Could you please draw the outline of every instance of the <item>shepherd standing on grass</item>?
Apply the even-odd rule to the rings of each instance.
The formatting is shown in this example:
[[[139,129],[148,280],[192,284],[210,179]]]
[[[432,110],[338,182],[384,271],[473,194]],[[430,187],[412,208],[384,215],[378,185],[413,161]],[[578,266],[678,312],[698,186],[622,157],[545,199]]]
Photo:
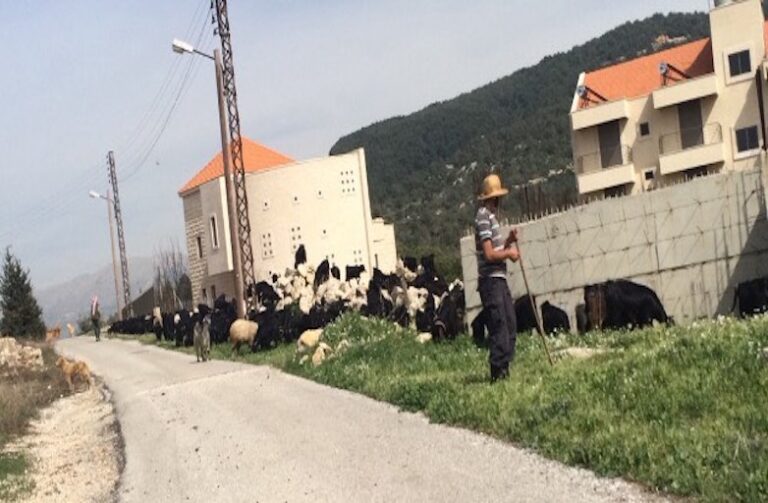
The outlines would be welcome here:
[[[99,307],[98,296],[94,295],[91,300],[90,314],[95,336],[96,341],[100,341],[100,316],[101,318]]]
[[[485,322],[489,332],[490,364],[490,376],[492,382],[509,377],[509,364],[514,359],[516,340],[516,322],[514,306],[507,282],[507,260],[517,261],[520,257],[518,249],[511,246],[517,239],[516,231],[512,229],[506,239],[502,237],[497,215],[502,197],[508,194],[508,190],[502,187],[501,181],[498,175],[490,174],[483,181],[482,192],[478,198],[480,205],[475,216],[475,236],[478,270],[478,288],[484,312]]]

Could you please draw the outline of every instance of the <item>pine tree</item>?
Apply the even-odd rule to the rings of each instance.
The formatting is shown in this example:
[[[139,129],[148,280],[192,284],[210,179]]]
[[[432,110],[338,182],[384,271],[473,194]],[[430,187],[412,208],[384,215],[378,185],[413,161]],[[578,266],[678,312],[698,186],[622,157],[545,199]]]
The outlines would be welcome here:
[[[23,269],[18,259],[10,253],[10,248],[6,248],[2,271],[0,275],[0,309],[2,316],[0,320],[0,334],[18,337],[28,337],[42,339],[45,334],[45,326],[42,320],[42,311],[33,295],[29,272]]]

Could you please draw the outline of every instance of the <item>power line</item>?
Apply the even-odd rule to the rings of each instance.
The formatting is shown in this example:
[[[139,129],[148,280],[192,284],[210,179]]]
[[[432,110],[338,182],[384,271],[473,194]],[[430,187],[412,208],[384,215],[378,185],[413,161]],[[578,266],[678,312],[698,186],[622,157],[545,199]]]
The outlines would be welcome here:
[[[27,207],[18,212],[7,214],[13,220],[4,231],[0,232],[0,241],[10,237],[18,230],[23,227],[32,227],[52,219],[67,215],[72,211],[73,203],[82,198],[84,191],[80,189],[84,181],[90,187],[100,178],[103,172],[95,170],[103,166],[103,162],[100,165],[96,165],[81,173],[81,177],[76,179],[76,183],[70,183],[59,188],[56,194],[35,198],[33,205]]]
[[[128,167],[125,175],[121,177],[120,181],[125,182],[132,178],[143,168],[146,161],[152,153],[162,137],[168,126],[175,110],[188,89],[187,85],[196,74],[198,67],[197,62],[197,58],[190,58],[190,61],[180,83],[177,88],[176,93],[163,119],[152,138],[142,153],[137,154],[127,163]],[[203,24],[196,39],[195,46],[200,47],[208,24],[207,16],[205,16]],[[206,47],[213,35],[208,32],[209,36],[206,41]]]
[[[58,219],[71,213],[75,202],[81,199],[86,191],[105,182],[103,178],[104,163],[102,161],[74,175],[61,185],[57,186],[55,193],[35,197],[28,207],[12,214],[6,213],[6,221],[13,219],[8,226],[0,232],[0,241],[12,237],[19,230],[37,225],[52,219]],[[169,69],[155,97],[124,145],[128,153],[152,122],[152,117],[161,108],[160,103],[166,98],[169,91],[175,86],[170,85],[177,79],[181,61],[177,58]],[[133,155],[134,159],[141,159],[134,169],[134,175],[150,155],[168,125],[171,116],[182,96],[188,82],[193,75],[192,70],[193,60],[187,69],[170,105],[162,107],[163,111],[158,118],[160,126],[158,132],[148,141],[149,147],[142,148]],[[201,40],[208,22],[209,10],[203,9],[209,0],[202,0],[198,5],[187,29],[188,34],[194,33],[199,25],[198,41]]]
[[[145,131],[147,126],[151,123],[151,119],[161,102],[166,92],[170,87],[171,82],[175,80],[178,71],[181,66],[181,58],[174,58],[174,62],[168,71],[161,85],[147,110],[132,133],[130,139],[119,149],[124,153],[129,152],[133,145]],[[200,13],[202,10],[204,22],[208,16],[203,8],[208,0],[202,0],[198,5],[194,13],[190,23],[185,32],[188,36],[194,33],[195,27],[199,25],[199,19]]]

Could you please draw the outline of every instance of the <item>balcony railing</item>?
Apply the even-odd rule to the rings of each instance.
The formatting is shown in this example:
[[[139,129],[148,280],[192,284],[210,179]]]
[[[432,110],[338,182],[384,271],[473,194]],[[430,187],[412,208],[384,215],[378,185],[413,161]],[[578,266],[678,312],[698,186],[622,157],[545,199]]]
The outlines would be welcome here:
[[[599,171],[603,169],[608,169],[619,166],[624,166],[632,163],[632,150],[629,146],[623,145],[617,145],[617,146],[604,149],[578,157],[576,163],[576,169],[577,175],[582,175]]]
[[[662,135],[659,140],[659,150],[661,155],[669,155],[689,149],[705,145],[710,145],[722,143],[722,130],[719,123],[712,123],[701,127],[684,129],[673,133]]]

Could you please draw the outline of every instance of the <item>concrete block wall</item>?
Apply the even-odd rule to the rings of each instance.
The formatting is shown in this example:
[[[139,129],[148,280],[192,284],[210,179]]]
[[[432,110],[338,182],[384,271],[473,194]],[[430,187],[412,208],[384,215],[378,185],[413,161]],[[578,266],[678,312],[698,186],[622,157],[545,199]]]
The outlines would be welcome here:
[[[658,293],[668,313],[681,323],[730,312],[734,289],[740,282],[768,274],[768,224],[766,213],[764,180],[768,179],[763,168],[715,175],[629,197],[603,200],[533,221],[518,224],[520,244],[531,289],[540,303],[547,300],[565,309],[575,327],[575,306],[583,302],[583,286],[612,279],[627,279],[650,286]],[[460,240],[469,322],[481,307],[477,289],[477,270],[473,235]],[[509,284],[515,298],[525,294],[525,289],[518,265],[510,264]]]

